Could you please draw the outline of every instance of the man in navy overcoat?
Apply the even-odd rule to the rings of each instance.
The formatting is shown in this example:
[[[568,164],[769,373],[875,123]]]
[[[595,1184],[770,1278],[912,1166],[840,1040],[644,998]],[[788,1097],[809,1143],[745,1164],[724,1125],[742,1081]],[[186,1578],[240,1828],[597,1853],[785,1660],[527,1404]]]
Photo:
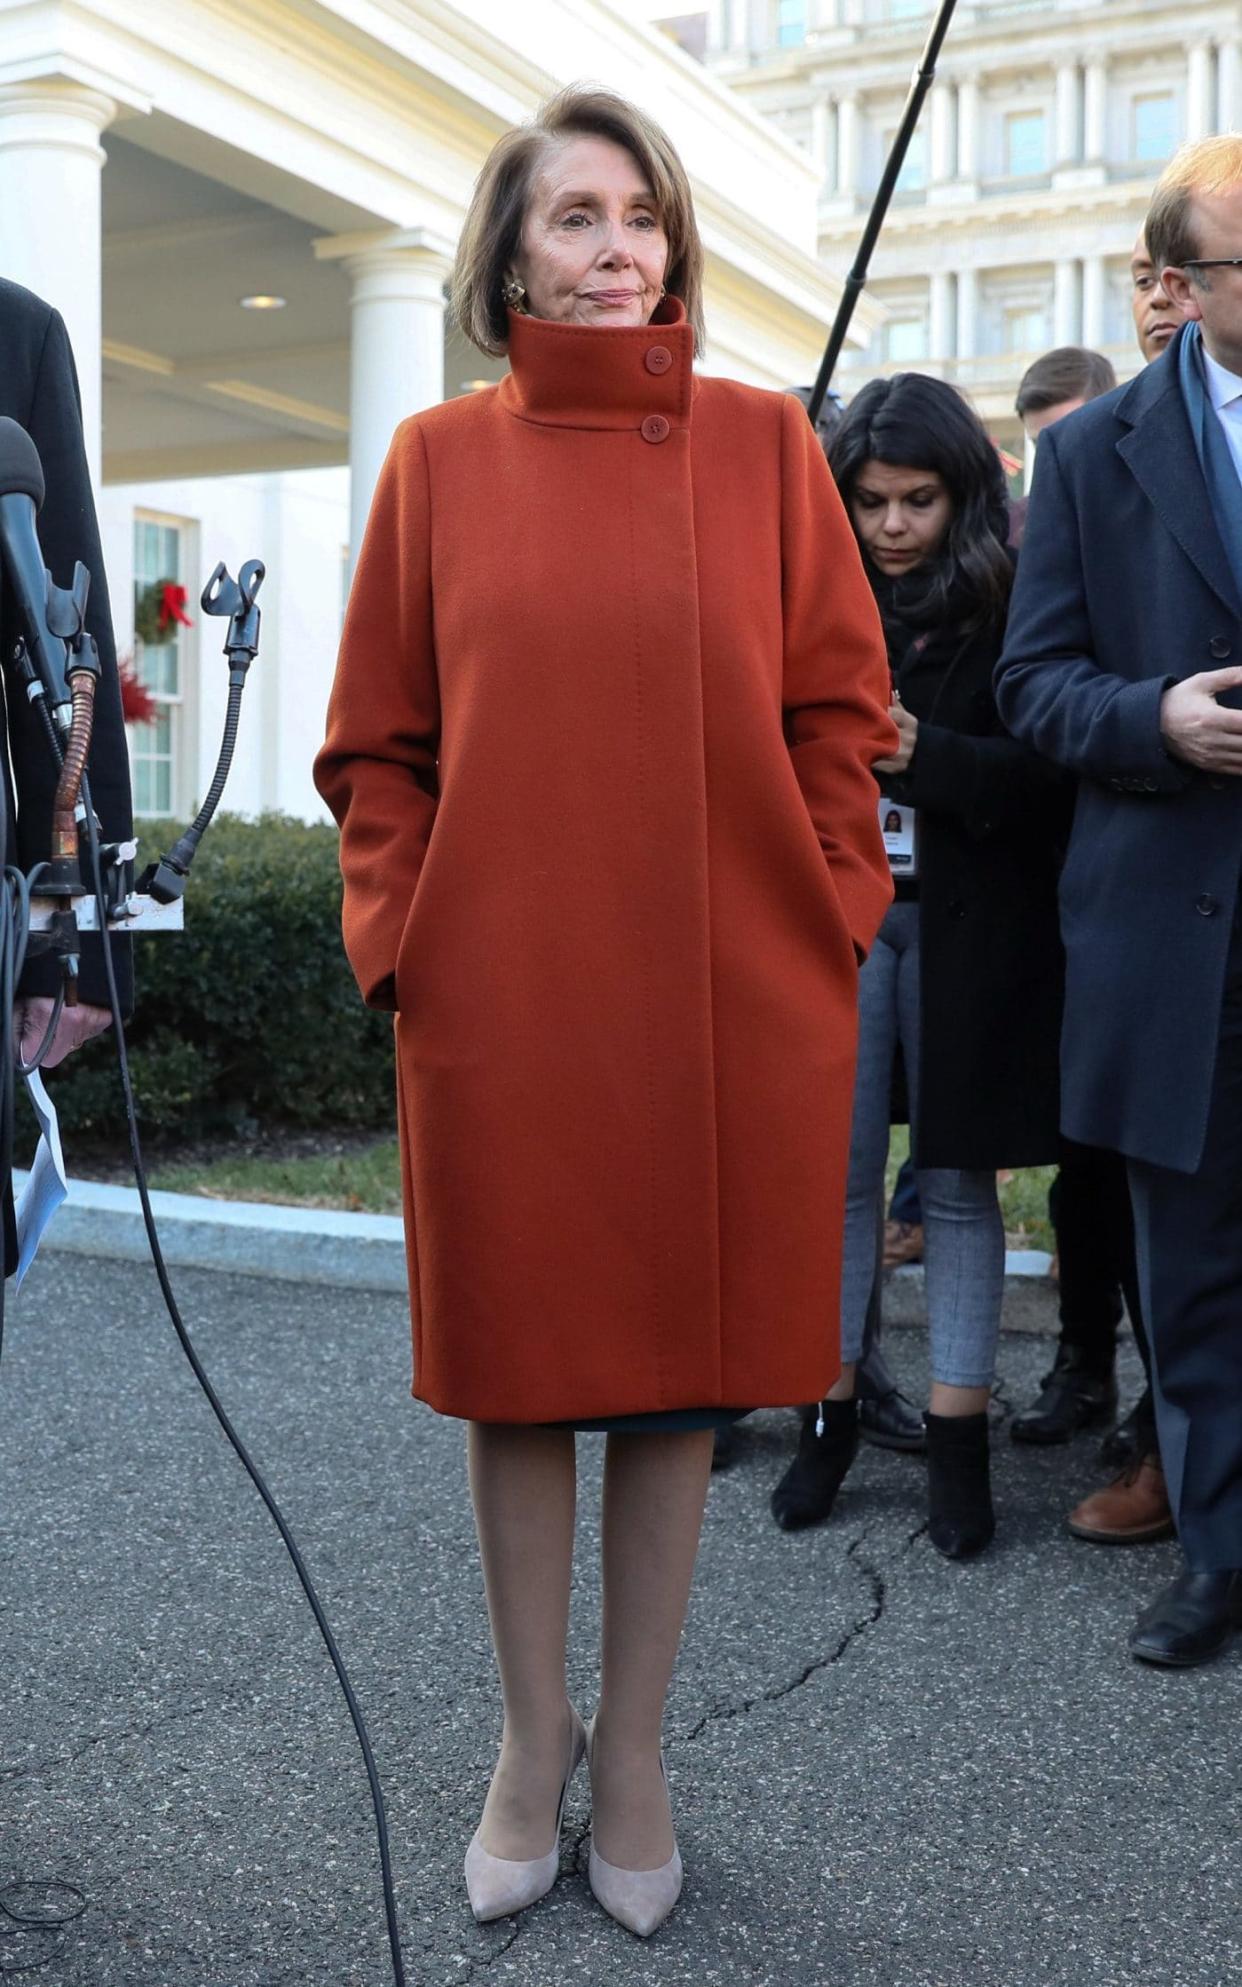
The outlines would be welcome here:
[[[1185,1666],[1214,1655],[1242,1623],[1242,765],[1242,157],[1242,138],[1186,147],[1158,184],[1146,227],[1154,265],[1189,320],[1165,354],[1127,386],[1090,404],[1041,436],[1028,522],[997,685],[1001,713],[1016,735],[1081,777],[1074,827],[1060,892],[1068,980],[1062,1066],[1063,1128],[1072,1139],[1128,1155],[1142,1285],[1153,1350],[1160,1444],[1187,1569],[1140,1618],[1129,1646],[1143,1660]]]

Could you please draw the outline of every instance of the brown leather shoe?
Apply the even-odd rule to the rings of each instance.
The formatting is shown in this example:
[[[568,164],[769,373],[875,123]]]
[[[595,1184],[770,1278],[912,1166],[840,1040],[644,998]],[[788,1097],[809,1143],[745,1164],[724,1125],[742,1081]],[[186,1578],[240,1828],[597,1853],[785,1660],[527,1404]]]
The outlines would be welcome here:
[[[884,1230],[883,1267],[886,1271],[910,1263],[921,1262],[924,1251],[924,1229],[921,1223],[916,1224],[887,1219]]]
[[[1087,1498],[1068,1515],[1067,1526],[1074,1535],[1095,1544],[1133,1544],[1160,1541],[1174,1534],[1174,1526],[1162,1467],[1157,1454],[1149,1454],[1139,1457],[1110,1484]]]

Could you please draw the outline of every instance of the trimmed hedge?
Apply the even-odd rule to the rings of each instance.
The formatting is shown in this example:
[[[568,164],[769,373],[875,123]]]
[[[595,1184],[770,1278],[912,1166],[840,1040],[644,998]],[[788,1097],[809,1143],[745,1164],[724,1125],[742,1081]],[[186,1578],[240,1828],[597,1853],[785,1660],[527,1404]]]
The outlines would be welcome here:
[[[395,1116],[391,1017],[365,1009],[343,952],[340,934],[341,885],[336,828],[272,813],[252,820],[220,815],[204,837],[186,891],[184,933],[135,938],[136,1013],[126,1032],[141,1125],[153,1132],[191,1137],[250,1133],[269,1125],[309,1129],[330,1125],[392,1130]],[[124,1131],[124,1115],[111,1030],[49,1075],[64,1128],[109,1137]],[[142,821],[139,867],[171,847],[183,824]]]

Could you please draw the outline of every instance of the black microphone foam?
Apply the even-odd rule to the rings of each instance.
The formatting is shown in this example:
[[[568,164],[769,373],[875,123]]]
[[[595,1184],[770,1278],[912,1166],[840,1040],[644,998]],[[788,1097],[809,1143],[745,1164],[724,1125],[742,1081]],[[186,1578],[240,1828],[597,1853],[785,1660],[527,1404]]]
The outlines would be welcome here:
[[[45,494],[45,483],[38,451],[29,434],[13,419],[4,416],[0,421],[0,495],[17,494],[31,498],[37,509],[41,509]]]

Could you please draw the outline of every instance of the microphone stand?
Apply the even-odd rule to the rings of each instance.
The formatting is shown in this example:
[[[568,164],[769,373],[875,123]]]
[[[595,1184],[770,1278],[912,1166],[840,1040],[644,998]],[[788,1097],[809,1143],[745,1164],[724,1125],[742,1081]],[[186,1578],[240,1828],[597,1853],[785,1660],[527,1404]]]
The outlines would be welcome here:
[[[937,61],[954,13],[956,0],[942,0],[912,79],[903,113],[851,271],[846,279],[843,294],[807,408],[810,423],[815,426],[834,372],[859,295],[864,288],[871,259],[926,98],[934,81]]]

